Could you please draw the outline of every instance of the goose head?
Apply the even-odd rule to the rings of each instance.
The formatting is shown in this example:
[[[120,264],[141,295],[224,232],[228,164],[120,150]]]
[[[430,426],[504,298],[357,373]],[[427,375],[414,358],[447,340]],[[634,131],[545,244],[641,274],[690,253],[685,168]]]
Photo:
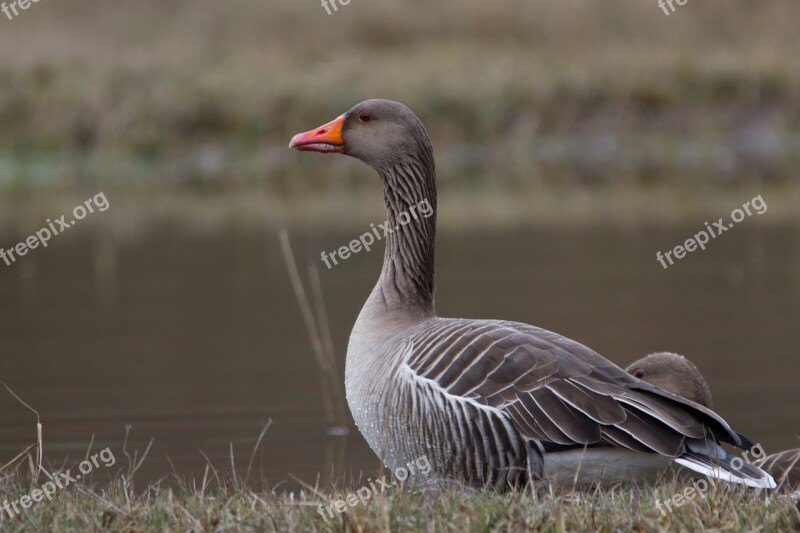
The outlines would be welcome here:
[[[673,353],[661,352],[651,354],[629,365],[626,369],[633,376],[648,382],[656,386],[702,405],[711,409],[713,401],[710,388],[700,372],[694,364],[683,356]]]
[[[301,151],[344,154],[354,157],[379,170],[393,167],[415,159],[421,159],[428,163],[432,162],[430,140],[424,126],[417,116],[406,106],[398,102],[380,99],[372,99],[360,103],[332,121],[309,131],[295,135],[290,142],[289,147]]]
[[[362,102],[327,124],[294,136],[288,147],[301,151],[344,154],[357,158],[374,168],[382,179],[387,217],[384,233],[386,249],[383,269],[378,283],[375,304],[407,318],[434,315],[434,260],[436,212],[436,184],[433,151],[428,133],[419,118],[405,105],[390,100],[375,99]],[[427,215],[408,219],[410,209],[423,206]]]

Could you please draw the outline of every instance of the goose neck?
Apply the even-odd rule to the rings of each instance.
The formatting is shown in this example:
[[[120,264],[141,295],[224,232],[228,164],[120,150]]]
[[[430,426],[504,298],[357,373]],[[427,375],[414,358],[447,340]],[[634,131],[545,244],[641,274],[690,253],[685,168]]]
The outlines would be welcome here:
[[[387,211],[386,248],[379,286],[386,306],[391,310],[408,310],[421,315],[432,315],[434,311],[434,269],[436,214],[436,198],[435,171],[431,161],[413,159],[380,170],[384,185],[384,197]]]

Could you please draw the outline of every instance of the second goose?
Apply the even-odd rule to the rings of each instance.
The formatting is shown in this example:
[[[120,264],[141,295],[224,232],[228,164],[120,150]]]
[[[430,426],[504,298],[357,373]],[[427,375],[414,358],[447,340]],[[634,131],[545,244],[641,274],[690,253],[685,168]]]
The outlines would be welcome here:
[[[651,354],[633,363],[627,367],[628,372],[641,379],[693,401],[708,408],[712,408],[712,396],[709,386],[696,366],[684,356],[668,352],[660,352]],[[771,474],[776,481],[778,488],[787,487],[793,490],[800,490],[800,449],[791,449],[760,458],[755,457],[754,464]]]

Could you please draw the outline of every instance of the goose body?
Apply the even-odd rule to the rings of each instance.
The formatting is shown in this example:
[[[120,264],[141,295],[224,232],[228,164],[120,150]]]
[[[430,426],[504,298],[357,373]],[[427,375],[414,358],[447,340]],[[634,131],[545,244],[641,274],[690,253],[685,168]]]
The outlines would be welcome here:
[[[389,228],[382,271],[354,326],[348,346],[345,375],[347,398],[354,420],[370,446],[388,468],[397,469],[425,455],[433,469],[423,482],[510,486],[551,478],[564,479],[647,481],[673,461],[694,471],[751,486],[774,487],[772,477],[754,466],[737,472],[726,465],[720,442],[742,448],[750,444],[713,411],[636,378],[587,347],[555,333],[526,324],[506,321],[439,318],[434,310],[434,259],[436,194],[435,167],[430,139],[422,123],[405,105],[385,100],[368,100],[326,125],[294,137],[289,145],[297,150],[350,154],[375,168],[383,181]],[[423,201],[430,205],[433,216],[411,220],[404,214]]]
[[[709,386],[697,367],[684,356],[668,352],[660,352],[651,354],[629,365],[626,370],[630,373],[662,388],[696,402],[711,409],[713,399]],[[791,449],[764,457],[752,456],[754,464],[772,475],[779,487],[787,486],[793,490],[800,489],[800,449]]]

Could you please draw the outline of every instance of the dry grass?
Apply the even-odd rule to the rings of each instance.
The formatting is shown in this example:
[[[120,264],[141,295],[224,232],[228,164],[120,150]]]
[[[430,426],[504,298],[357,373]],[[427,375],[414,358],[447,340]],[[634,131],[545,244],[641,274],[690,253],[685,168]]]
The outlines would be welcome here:
[[[562,492],[544,489],[506,493],[446,491],[433,495],[413,489],[390,489],[326,522],[321,517],[318,509],[346,496],[363,484],[353,481],[340,487],[313,487],[292,493],[270,490],[254,490],[214,474],[196,485],[165,483],[139,489],[121,473],[109,482],[93,487],[81,485],[58,494],[52,502],[35,504],[18,518],[0,518],[0,526],[5,531],[337,531],[682,531],[710,529],[741,531],[791,531],[800,527],[800,514],[796,500],[786,493],[767,494],[736,487],[719,487],[663,516],[656,506],[656,500],[664,501],[685,488],[680,484],[669,482],[654,488],[637,489],[625,487],[577,492]],[[20,472],[0,476],[0,492],[6,497],[17,497],[30,491],[34,487]]]

